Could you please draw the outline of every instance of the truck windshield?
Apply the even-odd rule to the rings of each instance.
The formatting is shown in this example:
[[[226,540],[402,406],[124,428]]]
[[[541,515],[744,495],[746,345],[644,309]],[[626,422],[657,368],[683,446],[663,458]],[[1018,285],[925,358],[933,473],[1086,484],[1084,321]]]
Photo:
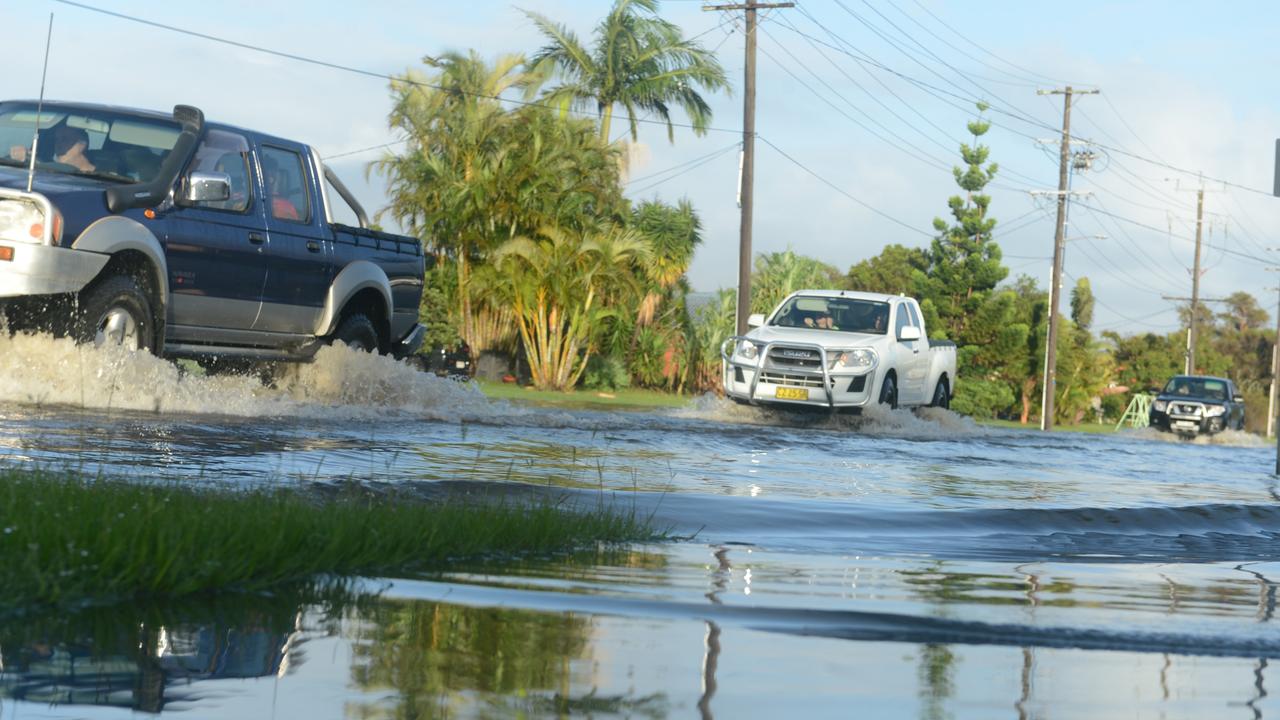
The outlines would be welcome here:
[[[885,335],[888,324],[889,312],[889,303],[862,299],[839,297],[797,296],[789,300],[773,317],[770,324],[781,327],[798,327]]]
[[[174,146],[181,131],[176,122],[98,109],[47,105],[37,114],[36,104],[7,102],[0,105],[0,164],[25,167],[29,162],[34,137],[38,131],[39,138],[36,151],[36,171],[83,175],[125,183],[148,182],[154,178],[162,162]]]
[[[1164,393],[1166,394],[1217,400],[1227,400],[1227,386],[1223,381],[1204,378],[1186,377],[1176,377],[1169,382],[1165,388]]]

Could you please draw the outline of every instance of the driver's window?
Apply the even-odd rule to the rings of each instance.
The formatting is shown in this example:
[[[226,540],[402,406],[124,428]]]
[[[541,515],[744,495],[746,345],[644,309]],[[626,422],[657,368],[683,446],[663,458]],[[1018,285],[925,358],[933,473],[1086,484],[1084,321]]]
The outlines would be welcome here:
[[[226,201],[203,201],[194,204],[199,207],[243,213],[250,207],[252,196],[248,159],[249,155],[249,145],[247,139],[240,135],[224,131],[210,129],[197,151],[188,171],[226,174],[230,182],[230,194]]]

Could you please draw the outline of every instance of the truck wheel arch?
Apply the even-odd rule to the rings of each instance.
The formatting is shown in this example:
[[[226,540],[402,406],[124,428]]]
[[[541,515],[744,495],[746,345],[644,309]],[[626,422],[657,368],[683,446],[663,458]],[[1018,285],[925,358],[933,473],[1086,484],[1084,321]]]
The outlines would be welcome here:
[[[169,296],[167,264],[162,246],[149,229],[131,218],[114,215],[99,219],[87,227],[72,244],[73,249],[111,256],[114,261],[108,263],[103,272],[111,272],[119,263],[121,258],[128,258],[137,254],[140,260],[145,258],[151,277],[150,279],[161,308],[166,305]],[[129,265],[138,265],[133,261],[129,261]]]
[[[149,344],[157,353],[163,348],[169,295],[167,264],[162,246],[150,230],[131,218],[115,215],[99,219],[86,228],[72,244],[72,249],[104,255],[109,258],[97,275],[83,290],[105,281],[112,276],[126,276],[134,278],[142,291],[150,297],[153,335]]]
[[[379,334],[384,340],[390,336],[390,320],[393,309],[390,281],[382,268],[367,260],[359,260],[351,263],[341,270],[331,284],[325,300],[324,309],[313,333],[318,337],[326,337],[333,334],[349,306],[353,304],[365,306],[373,304],[377,318],[371,318],[375,323],[386,326],[378,328]]]

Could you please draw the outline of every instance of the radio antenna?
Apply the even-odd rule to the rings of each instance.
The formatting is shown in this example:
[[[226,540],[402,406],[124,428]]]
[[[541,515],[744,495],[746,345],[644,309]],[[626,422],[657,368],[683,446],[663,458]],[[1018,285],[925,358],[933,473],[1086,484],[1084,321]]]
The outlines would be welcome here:
[[[41,83],[33,134],[33,139],[29,161],[29,172],[27,186],[27,192],[31,192],[33,184],[42,116],[43,97],[44,97],[52,29],[54,15],[51,11],[49,21]]]

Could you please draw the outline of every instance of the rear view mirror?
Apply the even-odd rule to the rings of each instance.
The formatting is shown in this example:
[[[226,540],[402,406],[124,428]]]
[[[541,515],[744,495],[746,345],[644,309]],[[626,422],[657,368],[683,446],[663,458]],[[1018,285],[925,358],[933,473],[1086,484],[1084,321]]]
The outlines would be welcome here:
[[[905,326],[898,332],[898,341],[916,341],[921,339],[921,332],[919,328],[914,326]]]
[[[763,314],[757,313],[749,315],[747,322],[747,326],[750,328],[755,328],[763,326],[765,319]]]
[[[227,201],[230,197],[230,176],[224,173],[210,172],[192,172],[187,178],[184,196],[184,200],[191,203]]]

